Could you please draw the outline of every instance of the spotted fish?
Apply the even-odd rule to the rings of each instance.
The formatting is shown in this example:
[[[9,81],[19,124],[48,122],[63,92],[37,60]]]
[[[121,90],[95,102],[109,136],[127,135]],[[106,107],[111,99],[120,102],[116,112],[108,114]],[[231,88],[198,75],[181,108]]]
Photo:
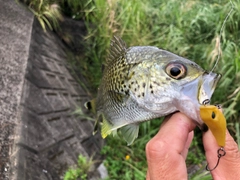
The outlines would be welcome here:
[[[194,62],[162,49],[152,46],[136,46],[128,48],[122,39],[115,37],[111,40],[110,48],[110,52],[104,68],[102,80],[98,89],[97,97],[84,105],[89,109],[92,109],[96,114],[97,118],[95,128],[101,120],[101,133],[103,138],[120,129],[124,139],[127,141],[128,145],[132,144],[135,138],[137,138],[139,129],[139,123],[149,120],[167,115],[174,112],[179,111],[185,114],[194,120],[200,128],[203,122],[200,116],[199,109],[205,100],[210,100],[221,75],[211,72],[207,72]]]

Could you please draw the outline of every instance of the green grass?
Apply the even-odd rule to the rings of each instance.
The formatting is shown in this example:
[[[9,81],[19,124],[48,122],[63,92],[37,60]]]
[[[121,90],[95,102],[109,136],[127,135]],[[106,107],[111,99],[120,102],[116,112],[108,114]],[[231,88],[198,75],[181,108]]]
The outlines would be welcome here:
[[[219,33],[223,22],[231,7],[230,1],[226,0],[214,0],[210,1],[206,0],[185,0],[181,1],[175,0],[168,0],[164,1],[154,0],[83,0],[81,1],[71,0],[58,1],[60,6],[65,14],[75,19],[84,19],[88,30],[88,34],[85,38],[86,52],[82,58],[77,57],[73,58],[75,66],[79,67],[78,71],[83,73],[86,78],[91,85],[94,95],[101,79],[101,67],[107,57],[110,41],[113,35],[121,36],[128,46],[143,45],[149,45],[156,46],[192,60],[196,62],[207,70],[211,70],[214,65],[218,53],[216,43],[221,37],[221,58],[214,72],[223,74],[222,78],[216,89],[212,99],[212,104],[222,104],[224,109],[224,113],[227,119],[228,128],[240,146],[240,131],[239,127],[240,111],[240,52],[239,48],[240,44],[240,0],[233,1],[234,11],[227,21],[221,35]],[[160,125],[159,119],[141,124],[139,137],[132,146],[128,147],[124,141],[117,138],[107,137],[107,145],[103,148],[102,153],[106,156],[105,164],[109,172],[109,179],[140,179],[145,179],[146,168],[145,145],[158,130]],[[201,133],[196,132],[187,160],[187,164],[200,164],[205,158],[202,150],[201,137]],[[193,174],[189,179],[210,179],[209,175],[198,171],[197,174]],[[37,12],[37,7],[33,9]],[[131,159],[126,159],[127,155]],[[56,3],[57,1],[50,1]]]
[[[127,1],[129,0],[111,1],[95,0],[91,14],[87,19],[89,23],[93,23],[94,28],[91,28],[92,24],[88,26],[89,35],[85,38],[89,49],[85,63],[88,71],[93,72],[88,79],[95,88],[99,85],[101,74],[101,64],[105,61],[110,40],[114,34],[123,38],[129,46],[140,45],[151,45],[168,50],[192,60],[196,62],[204,68],[210,71],[214,65],[218,53],[216,43],[219,38],[220,28],[231,7],[230,1],[202,1],[198,0],[194,1],[183,1],[171,0],[163,2],[157,0]],[[240,87],[240,53],[239,49],[240,41],[240,34],[239,27],[240,18],[239,7],[240,1],[233,1],[235,10],[228,20],[221,35],[221,52],[222,56],[215,70],[223,76],[215,92],[212,100],[212,104],[222,104],[228,122],[228,126],[235,139],[239,141],[239,126],[238,122],[240,118],[240,92],[238,87]],[[145,153],[144,149],[146,144],[149,140],[157,131],[160,126],[154,121],[144,123],[140,129],[145,133],[140,133],[139,137],[135,143],[131,146],[127,147],[125,142],[115,138],[107,137],[107,146],[103,149],[103,153],[106,154],[105,164],[109,172],[110,179],[116,179],[120,176],[124,179],[145,179],[146,167]],[[187,160],[187,164],[200,164],[205,159],[201,139],[201,132],[197,132],[192,144]],[[210,176],[202,172],[198,172],[197,174],[193,174],[189,179],[211,179]],[[112,148],[121,149],[121,151],[113,151]],[[129,160],[124,159],[126,155],[130,156]]]
[[[219,33],[223,22],[231,7],[231,5],[229,1],[206,1],[180,1],[172,0],[161,2],[155,0],[129,1],[125,0],[117,1],[111,1],[95,0],[91,10],[91,14],[87,19],[87,24],[89,28],[89,33],[86,39],[86,44],[88,48],[86,55],[85,64],[86,70],[91,75],[87,77],[95,89],[99,85],[101,76],[101,65],[106,58],[110,40],[114,34],[123,38],[129,46],[138,45],[151,45],[163,48],[192,60],[196,62],[207,70],[211,70],[215,62],[217,55],[216,41],[219,37]],[[239,103],[240,97],[240,83],[239,79],[240,75],[240,53],[239,49],[240,41],[240,33],[239,29],[240,15],[240,0],[233,1],[235,10],[227,21],[221,35],[221,51],[222,56],[215,70],[217,72],[222,74],[223,76],[214,94],[212,101],[213,104],[222,104],[224,109],[225,115],[229,122],[234,122],[239,121],[240,109]]]
[[[91,10],[91,14],[87,19],[91,25],[89,25],[89,33],[86,39],[86,43],[88,50],[86,54],[85,65],[85,71],[90,72],[87,77],[95,89],[99,85],[101,74],[101,64],[105,61],[110,40],[114,34],[123,38],[129,46],[138,45],[153,45],[168,50],[192,60],[193,60],[209,71],[213,66],[217,55],[215,46],[216,40],[219,36],[220,29],[225,18],[231,7],[229,1],[221,1],[221,5],[217,0],[211,4],[206,1],[180,1],[172,0],[161,3],[155,0],[131,1],[124,0],[120,1],[110,1],[96,0]],[[238,10],[240,1],[234,1],[235,10],[228,20],[221,36],[222,47],[222,57],[215,71],[224,75],[213,97],[213,103],[220,103],[224,105],[226,117],[231,121],[235,120],[239,117],[240,107],[236,105],[238,104],[240,91],[235,92],[234,96],[231,96],[240,85],[239,80],[240,73],[239,68],[239,51],[238,47],[240,43],[240,38],[239,26],[240,14]]]
[[[90,171],[95,162],[96,161],[93,161],[92,157],[89,158],[82,155],[79,155],[78,159],[78,163],[76,167],[72,167],[68,169],[64,176],[64,180],[78,180],[76,179],[87,180],[88,178],[88,174]]]
[[[150,122],[145,122],[143,126],[140,127],[139,137],[131,146],[127,146],[126,142],[122,139],[120,135],[116,137],[109,136],[107,139],[107,145],[102,149],[102,153],[105,157],[104,164],[108,170],[109,179],[119,179],[119,177],[126,180],[138,179],[139,180],[145,179],[146,175],[147,167],[145,152],[145,146],[149,139],[153,137],[157,133],[158,129],[145,128],[150,125]],[[160,126],[162,119],[157,119],[152,122],[155,126]]]

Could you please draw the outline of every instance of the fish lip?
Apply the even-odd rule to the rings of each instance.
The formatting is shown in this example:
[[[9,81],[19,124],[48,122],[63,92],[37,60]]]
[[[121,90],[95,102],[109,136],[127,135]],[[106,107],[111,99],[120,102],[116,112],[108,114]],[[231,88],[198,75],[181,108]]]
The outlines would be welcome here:
[[[205,103],[203,102],[207,100],[209,101],[209,104],[213,93],[216,88],[216,87],[222,76],[222,75],[217,73],[209,72],[205,71],[202,76],[202,80],[199,81],[198,87],[198,93],[197,95],[199,104],[201,105]]]
[[[178,99],[175,99],[174,103],[175,103],[177,109],[184,113],[197,122],[198,126],[201,126],[203,123],[200,116],[200,106],[202,105],[203,101],[207,99],[210,101],[212,95],[215,89],[217,84],[219,81],[221,77],[221,75],[216,73],[210,72],[205,72],[199,76],[195,79],[183,85],[180,91],[180,95]]]
[[[203,103],[206,99],[210,100],[214,91],[215,90],[218,83],[222,76],[223,75],[211,72],[209,72],[205,71],[203,74],[192,81],[182,86],[181,93],[182,95],[192,99],[193,103],[197,105],[202,105]]]

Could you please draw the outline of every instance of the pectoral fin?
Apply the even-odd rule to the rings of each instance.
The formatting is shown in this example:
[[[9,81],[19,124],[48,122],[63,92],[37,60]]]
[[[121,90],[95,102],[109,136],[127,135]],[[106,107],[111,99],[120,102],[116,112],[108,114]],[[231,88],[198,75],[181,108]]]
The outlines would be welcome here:
[[[102,119],[101,134],[103,138],[105,138],[110,134],[111,134],[113,127],[105,118],[102,114]]]
[[[131,145],[133,142],[138,136],[139,129],[139,125],[137,124],[131,124],[127,125],[123,127],[120,129],[123,137],[124,139],[128,144],[129,145]]]

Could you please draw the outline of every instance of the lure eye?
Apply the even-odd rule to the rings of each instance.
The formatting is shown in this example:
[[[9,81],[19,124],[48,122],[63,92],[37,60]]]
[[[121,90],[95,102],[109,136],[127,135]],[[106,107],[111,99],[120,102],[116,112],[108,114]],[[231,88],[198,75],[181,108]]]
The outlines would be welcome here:
[[[183,64],[177,63],[171,63],[167,65],[166,68],[166,73],[171,77],[178,80],[179,79],[181,79],[185,77],[186,75],[186,68]]]
[[[214,112],[212,112],[212,118],[213,120],[216,116]]]

